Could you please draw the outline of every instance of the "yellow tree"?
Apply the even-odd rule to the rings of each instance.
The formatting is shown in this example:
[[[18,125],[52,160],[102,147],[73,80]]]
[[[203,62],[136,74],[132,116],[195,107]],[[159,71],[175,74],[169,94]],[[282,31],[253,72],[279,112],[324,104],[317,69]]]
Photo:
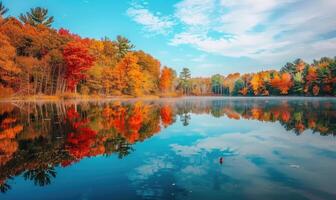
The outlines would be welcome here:
[[[139,65],[144,78],[144,85],[143,89],[144,89],[143,93],[150,94],[157,93],[159,88],[160,69],[161,65],[160,61],[155,58],[149,54],[141,50],[139,51],[134,52],[134,55],[138,57],[138,61],[137,64]]]
[[[173,78],[173,73],[172,69],[168,68],[169,67],[164,67],[162,70],[160,78],[160,88],[162,92],[167,92],[172,88]]]
[[[139,96],[143,94],[143,86],[144,78],[140,69],[140,66],[136,63],[138,62],[138,58],[133,53],[129,52],[124,57],[116,66],[115,69],[115,80],[114,82],[115,88],[119,89],[122,92],[126,94],[134,95],[135,96]]]
[[[0,96],[11,95],[9,94],[13,92],[11,88],[12,88],[15,83],[16,85],[18,78],[17,76],[21,70],[15,65],[14,60],[16,54],[15,49],[14,47],[10,45],[8,37],[1,33],[0,34]]]
[[[291,76],[289,73],[283,73],[280,75],[277,73],[275,73],[273,78],[270,83],[272,87],[277,88],[280,92],[280,94],[288,94],[289,89],[293,86],[293,84]]]
[[[254,93],[254,95],[258,95],[260,92],[260,88],[262,85],[263,84],[262,81],[261,76],[260,78],[259,74],[253,74],[251,80],[250,79],[250,84]]]
[[[224,78],[223,82],[223,86],[229,89],[229,94],[232,94],[234,87],[235,83],[240,77],[240,73],[232,73],[234,74],[229,74],[228,76]]]

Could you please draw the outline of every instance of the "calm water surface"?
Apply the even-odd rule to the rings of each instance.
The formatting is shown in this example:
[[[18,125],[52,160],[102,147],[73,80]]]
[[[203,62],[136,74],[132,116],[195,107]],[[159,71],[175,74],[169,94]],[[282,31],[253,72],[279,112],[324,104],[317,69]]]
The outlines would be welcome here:
[[[99,199],[277,199],[336,199],[336,100],[331,98],[318,98],[314,99],[296,98],[287,99],[269,98],[190,98],[186,99],[171,99],[151,101],[121,101],[70,103],[0,103],[0,200],[15,199],[78,199],[82,200]]]

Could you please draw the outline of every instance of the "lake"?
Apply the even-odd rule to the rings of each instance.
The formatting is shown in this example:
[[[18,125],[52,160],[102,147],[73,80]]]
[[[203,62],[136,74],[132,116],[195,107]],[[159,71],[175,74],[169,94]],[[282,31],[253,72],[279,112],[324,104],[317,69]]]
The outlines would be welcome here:
[[[76,102],[48,103],[16,102],[0,104],[0,199],[35,199],[78,199],[82,200],[97,199],[284,199],[336,199],[336,98],[213,98],[181,98],[177,99]]]

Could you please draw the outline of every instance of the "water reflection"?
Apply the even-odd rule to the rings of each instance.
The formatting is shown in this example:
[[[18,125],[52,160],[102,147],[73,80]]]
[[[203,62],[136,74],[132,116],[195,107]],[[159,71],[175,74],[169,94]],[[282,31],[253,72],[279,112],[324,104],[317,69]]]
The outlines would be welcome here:
[[[114,101],[110,102],[92,102],[76,103],[66,102],[57,104],[53,103],[44,103],[38,104],[30,103],[0,104],[0,192],[5,193],[13,188],[9,181],[18,176],[22,176],[24,180],[33,182],[36,186],[45,186],[51,184],[57,176],[56,167],[68,167],[86,158],[102,155],[106,156],[117,155],[121,159],[135,151],[134,145],[149,138],[174,124],[179,123],[184,127],[188,126],[193,120],[193,116],[200,116],[205,114],[210,122],[222,117],[232,120],[241,120],[243,125],[248,120],[279,123],[287,133],[293,133],[300,135],[309,130],[322,136],[335,135],[336,123],[336,101],[329,99],[306,100],[302,99],[285,100],[281,99],[200,99],[168,100],[135,102],[131,101],[125,102]],[[209,136],[195,141],[192,145],[173,143],[168,145],[176,155],[189,159],[176,160],[166,152],[155,158],[148,157],[141,166],[136,167],[134,172],[129,174],[129,178],[136,189],[137,194],[144,198],[155,197],[172,197],[171,194],[183,196],[188,196],[190,192],[186,188],[173,185],[160,188],[162,180],[171,183],[177,180],[172,180],[171,173],[176,173],[175,165],[183,166],[181,172],[187,181],[197,182],[197,179],[203,177],[202,181],[198,181],[200,187],[208,187],[208,181],[212,182],[214,191],[220,190],[225,182],[230,182],[225,191],[240,189],[247,183],[225,174],[209,169],[213,164],[226,165],[226,158],[238,156],[239,152],[235,148],[240,148],[240,152],[254,152],[246,146],[253,144],[271,145],[259,141],[271,140],[258,134],[252,134],[248,138],[239,134],[234,136],[230,135]],[[283,182],[296,188],[299,184],[282,172],[270,167],[266,167],[266,174],[276,181]],[[246,156],[246,160],[258,166],[267,166],[268,162],[265,158],[260,156],[260,151],[254,154]],[[283,152],[275,151],[267,153],[281,157]],[[320,155],[335,156],[327,151],[320,151]],[[167,169],[158,176],[150,176],[163,169]],[[203,160],[201,156],[215,158],[214,160]],[[291,163],[288,167],[295,168],[301,167]],[[234,165],[236,161],[232,159],[228,165]],[[197,159],[201,159],[203,163],[197,163]],[[239,194],[231,192],[232,197]]]

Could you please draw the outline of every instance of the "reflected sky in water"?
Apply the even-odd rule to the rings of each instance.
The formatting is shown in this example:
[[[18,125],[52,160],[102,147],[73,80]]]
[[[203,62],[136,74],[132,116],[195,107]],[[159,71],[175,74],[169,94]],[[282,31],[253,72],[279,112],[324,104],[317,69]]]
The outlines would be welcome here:
[[[286,99],[272,98],[189,98],[180,99],[113,101],[97,102],[29,103],[0,103],[0,199],[201,199],[335,199],[336,170],[336,100],[331,98],[317,98],[313,99],[297,98]]]

